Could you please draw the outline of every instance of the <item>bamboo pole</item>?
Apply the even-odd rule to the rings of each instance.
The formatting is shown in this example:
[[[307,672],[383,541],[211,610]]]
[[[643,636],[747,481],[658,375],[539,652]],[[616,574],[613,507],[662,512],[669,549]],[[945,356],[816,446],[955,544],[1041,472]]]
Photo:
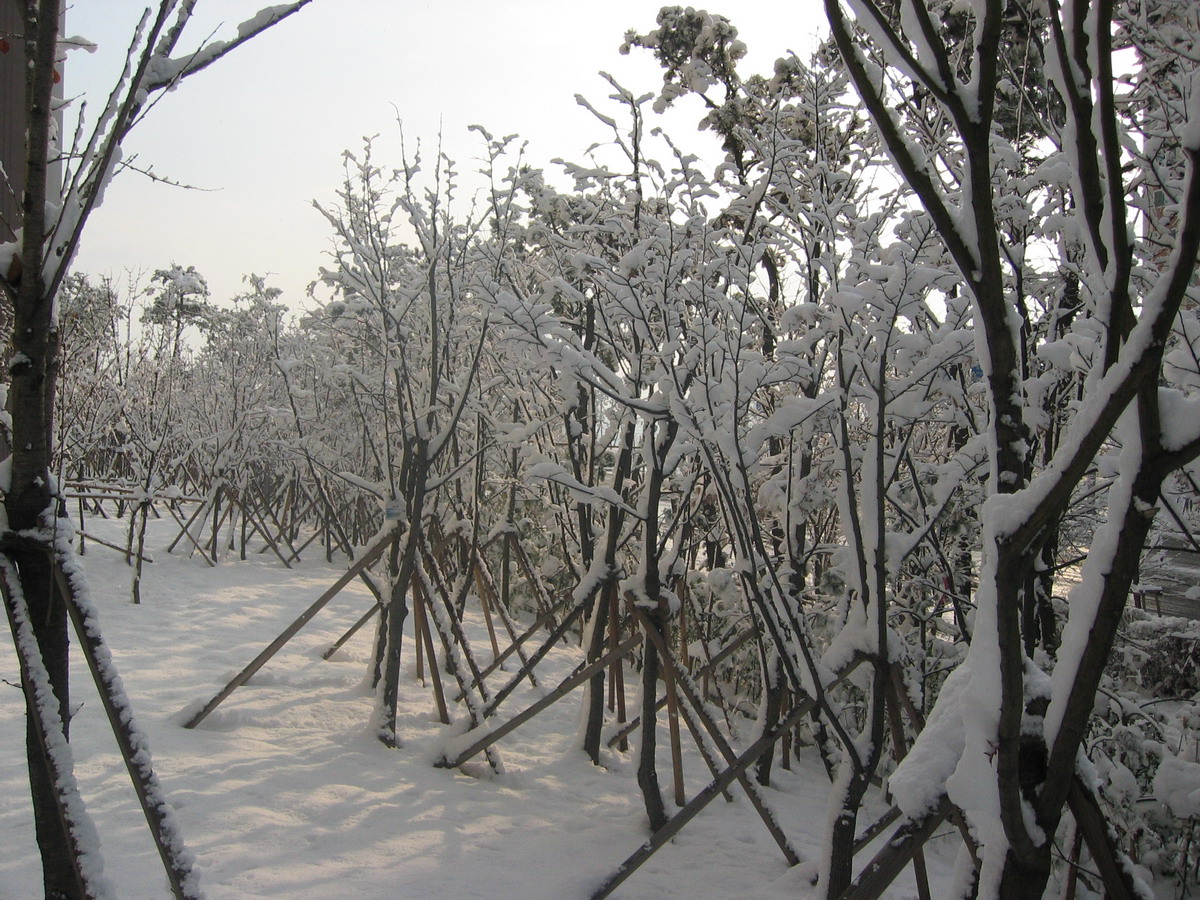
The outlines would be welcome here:
[[[584,603],[577,603],[574,608],[552,632],[548,638],[530,659],[529,663],[513,676],[509,681],[493,698],[485,709],[485,714],[490,715],[513,692],[524,676],[524,669],[536,666],[573,622],[576,617],[583,613]]]
[[[745,780],[745,771],[789,728],[793,727],[816,706],[816,700],[808,699],[796,707],[789,716],[759,738],[739,756],[717,777],[625,860],[590,896],[591,900],[604,900],[663,846],[674,837],[697,815],[736,780]]]
[[[328,660],[376,614],[380,608],[380,603],[378,601],[365,613],[340,637],[322,653],[322,659]]]
[[[444,724],[450,724],[450,718],[442,679],[429,622],[431,615],[427,608],[430,599],[425,592],[419,578],[413,585],[414,609],[414,640],[416,644],[419,666],[423,648],[427,658],[434,689],[434,695],[439,715],[439,720]]]
[[[437,764],[449,768],[459,767],[482,750],[488,747],[520,726],[588,680],[593,675],[611,663],[613,656],[625,655],[641,643],[642,635],[635,634],[592,663],[579,667],[556,688],[500,726],[486,729],[486,733],[464,750],[459,752],[453,760],[444,760]]]
[[[481,591],[487,591],[493,605],[501,619],[510,640],[509,648],[515,648],[528,675],[531,685],[536,688],[538,684],[536,676],[517,638],[515,624],[506,607],[506,602],[499,594],[493,578],[479,549],[476,547],[475,558],[477,585]],[[494,653],[494,659],[500,658],[501,653]],[[504,655],[510,655],[507,649]]]
[[[666,686],[666,696],[668,712],[668,723],[669,737],[672,761],[674,789],[674,799],[677,806],[682,807],[686,804],[679,722],[679,707],[674,675],[668,667],[664,667],[663,675]]]
[[[463,701],[466,705],[472,728],[477,727],[484,721],[485,715],[478,707],[474,698],[466,686],[466,680],[458,656],[454,651],[454,645],[457,638],[452,608],[447,597],[443,594],[445,617],[440,613],[437,605],[431,597],[435,589],[430,581],[429,574],[419,560],[415,570],[421,581],[423,591],[429,601],[428,605],[429,619],[437,630],[444,649],[446,665],[457,681]],[[503,768],[499,758],[493,748],[488,746],[483,748],[489,764],[494,772],[500,772]],[[481,696],[485,696],[481,686]]]
[[[210,567],[216,566],[207,556],[189,530],[192,522],[196,517],[205,507],[204,505],[199,506],[185,524],[181,515],[177,513],[173,505],[168,505],[168,509],[177,524],[180,524],[182,529],[180,533],[168,548],[166,552],[170,553],[181,538],[186,535],[186,536],[196,549],[201,549],[202,553],[202,557]]]
[[[346,572],[261,652],[198,712],[185,724],[185,728],[194,728],[236,689],[247,681],[335,596],[364,569],[376,560],[399,537],[399,530],[391,530],[378,538]]]
[[[664,669],[671,669],[684,696],[691,704],[693,712],[704,727],[728,765],[733,765],[737,758],[729,744],[706,711],[702,700],[690,686],[686,675],[682,675],[668,645],[650,620],[648,614],[635,604],[631,604],[634,614],[640,621],[646,634],[655,645],[660,655]],[[793,848],[755,784],[742,773],[736,777],[790,865],[796,865],[800,860],[799,854]]]
[[[568,614],[567,625],[559,625],[543,645],[528,660],[522,653],[523,666],[510,680],[509,685],[499,691],[491,703],[491,708],[496,707],[524,676],[527,670],[536,666],[566,629],[583,607],[577,605],[574,611]],[[531,637],[542,629],[552,617],[552,613],[548,613],[537,620],[530,626],[507,648],[481,671],[482,677],[486,678]],[[555,611],[561,610],[571,601],[569,597],[560,602]],[[473,681],[469,687],[476,687]]]
[[[54,796],[58,821],[68,847],[73,878],[81,896],[91,899],[102,896],[98,886],[93,884],[86,868],[82,865],[87,853],[79,840],[78,827],[85,827],[91,822],[80,795],[71,789],[72,773],[61,768],[59,755],[51,752],[51,744],[66,743],[66,735],[53,693],[39,696],[38,685],[49,687],[50,679],[31,627],[28,607],[20,590],[15,566],[6,554],[0,560],[0,587],[18,658],[21,683],[26,701],[28,719],[54,787]],[[76,801],[73,807],[67,802],[72,796]]]
[[[692,677],[705,677],[722,661],[742,646],[748,640],[757,634],[756,629],[751,628],[744,631],[714,656],[699,670]],[[632,719],[625,727],[608,739],[607,746],[610,748],[614,747],[622,737],[627,737],[640,726],[640,716]],[[663,709],[667,704],[666,695],[657,702],[656,711]]]
[[[944,795],[936,808],[917,818],[906,818],[895,831],[892,836],[853,882],[840,896],[837,900],[877,900],[895,880],[950,812],[951,805]]]
[[[134,727],[132,711],[122,689],[108,649],[93,622],[87,620],[72,585],[63,570],[61,560],[57,560],[54,570],[55,579],[94,681],[104,710],[175,897],[179,900],[200,900],[199,882],[186,849],[172,819],[151,764],[144,736]]]

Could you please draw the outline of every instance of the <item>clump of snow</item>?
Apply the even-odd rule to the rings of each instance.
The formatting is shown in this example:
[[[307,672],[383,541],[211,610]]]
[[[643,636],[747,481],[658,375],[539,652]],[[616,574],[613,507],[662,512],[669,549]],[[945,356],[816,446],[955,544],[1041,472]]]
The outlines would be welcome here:
[[[1170,754],[1165,754],[1157,770],[1152,787],[1156,797],[1176,818],[1185,819],[1200,817],[1200,764],[1180,759]]]

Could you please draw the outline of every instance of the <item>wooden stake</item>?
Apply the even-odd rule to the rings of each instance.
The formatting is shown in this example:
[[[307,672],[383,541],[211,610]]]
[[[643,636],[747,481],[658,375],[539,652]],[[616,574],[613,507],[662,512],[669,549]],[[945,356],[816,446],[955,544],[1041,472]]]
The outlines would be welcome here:
[[[743,632],[709,660],[693,677],[707,677],[714,667],[738,649],[748,640],[756,634],[756,630],[752,628]],[[635,717],[621,730],[608,739],[607,746],[613,748],[621,738],[627,737],[640,726],[640,717]],[[657,702],[656,711],[664,708],[668,702],[665,695]]]
[[[1114,900],[1134,900],[1141,896],[1134,885],[1126,859],[1113,840],[1103,813],[1093,793],[1076,773],[1072,779],[1068,792],[1068,807],[1087,846],[1093,861],[1101,876],[1105,891],[1105,897]]]
[[[493,578],[479,548],[475,548],[475,558],[477,585],[483,591],[487,591],[491,602],[500,617],[511,642],[509,648],[515,647],[532,686],[536,688],[538,683],[534,670],[517,640],[515,624],[506,607],[506,601],[500,597]],[[502,654],[495,653],[494,660]],[[510,655],[506,649],[504,656]]]
[[[474,549],[471,550],[472,560],[470,564],[486,625],[493,653],[493,658],[498,657],[500,653],[489,600],[488,591],[484,588],[483,581]]]
[[[451,768],[460,766],[479,752],[514,730],[584,683],[594,674],[610,664],[614,655],[625,655],[641,643],[642,635],[636,634],[589,665],[582,664],[556,688],[504,724],[493,728],[480,729],[487,731],[477,741],[455,756],[454,760],[444,760],[440,765]]]
[[[183,726],[190,729],[195,727],[236,689],[247,681],[297,633],[362,570],[374,562],[400,535],[399,530],[392,530],[383,535],[363,553],[360,559],[282,632],[198,712]]]
[[[683,807],[686,803],[679,723],[679,708],[674,675],[669,666],[664,666],[663,677],[666,684],[666,698],[667,702],[669,734],[674,780],[674,798],[677,806]]]
[[[920,849],[949,814],[951,805],[943,794],[941,802],[935,809],[916,819],[906,818],[867,866],[837,900],[877,900],[912,860],[916,852]]]
[[[684,696],[690,703],[694,713],[710,736],[728,765],[733,766],[737,759],[729,744],[706,711],[702,700],[690,686],[686,675],[679,672],[678,665],[665,641],[651,623],[645,611],[633,604],[633,611],[642,623],[643,629],[655,644],[660,654],[664,668],[672,671]],[[801,858],[791,845],[757,787],[743,772],[737,775],[738,780],[790,865],[796,865]]]
[[[542,616],[519,636],[516,641],[483,669],[481,675],[485,678],[501,666],[502,662],[515,652],[531,637],[542,629],[552,617],[552,613]],[[536,666],[565,629],[559,625],[560,630],[556,630],[544,645],[532,657],[527,659],[522,651],[523,667],[513,678],[511,682],[519,682],[525,675],[525,670]],[[512,690],[506,687],[500,691],[492,702],[494,707]],[[574,611],[568,614],[568,625],[582,609],[582,605],[577,605]],[[561,602],[556,612],[566,606],[570,599],[569,597]],[[473,682],[469,687],[475,687]]]
[[[99,635],[85,620],[72,586],[58,560],[54,569],[56,583],[63,598],[111,728],[170,884],[173,895],[180,900],[198,900],[201,896],[187,851],[171,821],[166,818],[163,796],[150,762],[144,739],[134,728],[131,709],[120,685],[108,649]]]
[[[764,734],[740,755],[711,783],[700,792],[662,828],[657,831],[619,866],[590,896],[592,900],[604,900],[656,852],[677,834],[710,803],[736,780],[745,780],[745,772],[763,752],[767,751],[787,728],[793,727],[816,706],[816,700],[808,699],[796,707],[789,717]],[[849,675],[848,669],[834,683]]]
[[[526,667],[532,668],[545,656],[555,643],[573,622],[575,617],[581,614],[584,608],[584,604],[580,602],[563,620],[531,658]],[[491,715],[495,710],[514,690],[524,676],[523,670],[514,675],[504,687],[494,697],[485,708],[485,714]]]
[[[449,724],[450,718],[438,661],[429,625],[429,613],[425,605],[431,601],[417,578],[413,585],[414,634],[419,666],[422,656],[422,649],[427,657],[440,723]]]
[[[186,522],[182,522],[182,517],[176,512],[173,506],[167,506],[176,522],[181,525],[181,531],[167,548],[167,552],[171,553],[182,538],[186,536],[195,549],[201,550],[202,555],[211,567],[216,564],[207,559],[207,555],[190,531],[190,527],[200,514],[208,509],[208,501],[206,500],[199,505]]]
[[[378,601],[365,613],[337,640],[325,651],[322,654],[322,659],[329,660],[332,656],[378,612],[381,607],[380,603]]]
[[[460,628],[455,634],[457,624],[453,617],[453,611],[447,597],[443,596],[444,606],[444,615],[440,613],[437,605],[432,598],[435,588],[430,582],[430,576],[419,560],[415,570],[422,583],[424,595],[429,599],[428,608],[429,620],[437,630],[445,652],[445,664],[457,681],[473,727],[479,726],[484,720],[483,712],[477,707],[475,699],[467,689],[465,675],[454,652],[454,644],[461,634]],[[483,747],[487,759],[493,771],[498,772],[503,769],[499,758],[491,747]],[[464,653],[469,654],[469,650],[463,647]],[[480,685],[482,695],[483,686]]]

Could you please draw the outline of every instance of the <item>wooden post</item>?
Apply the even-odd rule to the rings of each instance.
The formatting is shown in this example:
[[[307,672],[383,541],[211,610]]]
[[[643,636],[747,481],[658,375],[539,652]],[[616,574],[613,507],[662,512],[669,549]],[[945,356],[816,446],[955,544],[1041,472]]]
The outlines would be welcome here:
[[[664,667],[663,675],[666,686],[666,698],[667,702],[669,735],[674,779],[674,799],[677,806],[683,807],[686,803],[679,723],[679,711],[677,694],[674,675],[669,667]]]
[[[377,601],[372,607],[357,620],[348,630],[325,651],[321,654],[323,659],[328,660],[359,630],[380,610],[381,604]]]
[[[950,813],[951,805],[943,794],[940,805],[917,819],[905,819],[884,846],[845,891],[840,896],[837,900],[877,900],[887,889],[913,858],[915,853],[919,850]]]
[[[538,682],[534,670],[517,640],[515,624],[506,607],[507,601],[500,596],[480,549],[477,547],[475,554],[477,585],[481,591],[487,591],[490,600],[502,622],[511,642],[504,654],[494,653],[494,661],[502,655],[507,656],[514,647],[520,658],[532,686],[537,688]]]
[[[516,673],[504,687],[499,691],[495,695],[485,708],[485,714],[491,715],[501,702],[507,698],[520,682],[524,675],[524,670],[533,668],[548,652],[554,644],[570,626],[576,617],[580,615],[584,608],[584,603],[579,603],[559,624],[543,644],[534,654],[520,672]]]
[[[693,677],[707,678],[714,667],[738,649],[748,640],[756,634],[756,630],[752,628],[744,631],[714,656]],[[634,730],[640,726],[640,717],[635,717],[625,727],[609,738],[607,745],[610,749],[615,746],[621,738],[629,736]],[[661,710],[668,703],[665,696],[657,702],[656,710]]]

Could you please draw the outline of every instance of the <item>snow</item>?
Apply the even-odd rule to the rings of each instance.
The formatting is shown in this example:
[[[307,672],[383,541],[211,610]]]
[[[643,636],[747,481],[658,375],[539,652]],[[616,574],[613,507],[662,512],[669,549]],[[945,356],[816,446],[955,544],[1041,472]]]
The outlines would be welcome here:
[[[433,767],[465,724],[461,705],[451,726],[439,725],[431,690],[416,680],[413,649],[406,636],[398,729],[403,749],[387,751],[370,732],[373,696],[364,682],[374,629],[366,627],[327,662],[319,655],[373,602],[364,585],[353,583],[261,670],[193,731],[181,723],[346,570],[313,554],[289,571],[262,555],[209,568],[199,560],[164,552],[175,532],[169,521],[151,520],[148,546],[158,552],[143,573],[141,606],[129,602],[130,571],[119,554],[90,543],[85,561],[95,607],[139,725],[153,749],[158,781],[191,851],[208,899],[377,900],[381,897],[553,898],[586,896],[648,837],[633,753],[606,753],[603,768],[593,767],[574,742],[582,694],[569,695],[499,742],[508,773],[492,776],[481,756],[461,771]],[[618,898],[738,897],[794,900],[818,896],[801,867],[790,869],[737,786],[732,805],[717,799],[613,895]],[[76,777],[98,829],[113,896],[134,900],[164,897],[163,872],[89,678],[81,664],[74,672],[73,702],[82,705],[71,726]],[[24,704],[19,691],[3,688],[0,700],[0,900],[23,900],[39,894],[40,875],[24,773]],[[791,772],[779,770],[765,794],[797,850],[808,860],[817,857],[828,782],[815,754]],[[554,685],[579,662],[579,649],[557,645],[538,669]],[[935,896],[951,877],[957,837],[931,847]],[[689,797],[708,784],[708,771],[690,745],[683,764]],[[524,682],[488,727],[504,722],[541,696]],[[0,641],[0,678],[15,684],[18,672],[10,640]],[[88,520],[87,531],[119,543],[125,521]],[[885,895],[896,900],[914,893],[907,874]],[[669,773],[669,742],[660,739],[660,772]],[[467,620],[477,647],[486,647],[481,624]]]
[[[906,816],[915,818],[937,807],[948,779],[952,776],[965,747],[963,708],[969,701],[970,669],[964,664],[955,669],[948,677],[922,734],[930,735],[928,739],[916,742],[889,781],[889,788],[897,805]]]
[[[1192,72],[1190,79],[1190,90],[1187,102],[1187,120],[1181,139],[1181,146],[1200,154],[1200,73]]]
[[[1200,817],[1200,764],[1179,759],[1167,753],[1161,761],[1154,779],[1153,788],[1156,798],[1168,808],[1171,814],[1181,819]]]

